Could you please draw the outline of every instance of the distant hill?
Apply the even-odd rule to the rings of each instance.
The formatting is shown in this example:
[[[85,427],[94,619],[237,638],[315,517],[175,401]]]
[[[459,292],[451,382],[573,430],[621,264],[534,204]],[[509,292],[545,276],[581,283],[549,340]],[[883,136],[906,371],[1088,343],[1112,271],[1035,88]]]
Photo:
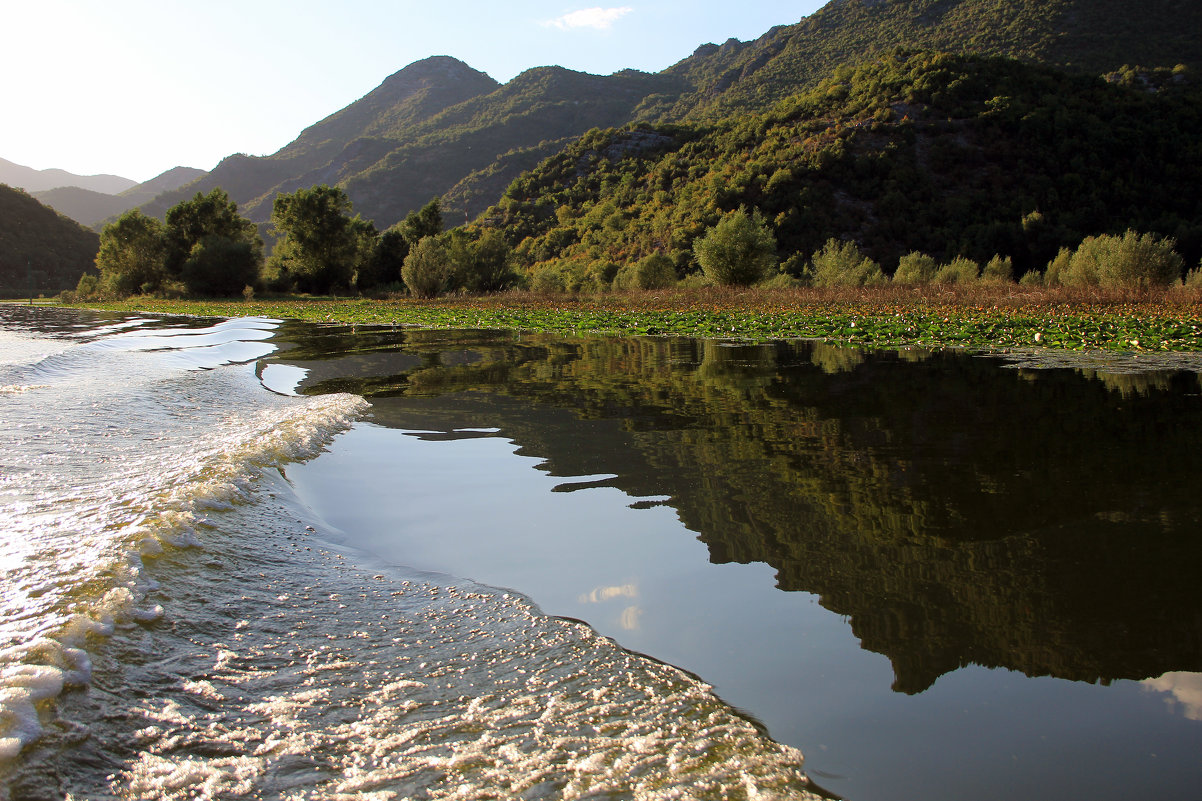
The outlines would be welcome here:
[[[0,182],[12,187],[23,189],[29,192],[36,192],[61,187],[71,186],[106,194],[116,194],[137,185],[137,181],[113,175],[79,176],[60,169],[37,170],[0,158]]]
[[[84,272],[92,269],[99,246],[99,235],[42,204],[22,190],[0,184],[0,297],[24,297],[30,290],[29,274],[32,269],[35,293],[51,295],[66,289],[73,289]]]
[[[404,67],[366,96],[302,132],[295,141],[271,156],[232,155],[187,188],[169,192],[140,207],[157,216],[196,192],[222,187],[252,221],[267,222],[274,195],[321,183],[341,185],[359,212],[383,230],[435,196],[442,196],[448,221],[469,220],[493,203],[514,179],[592,128],[620,127],[633,122],[702,122],[767,111],[783,99],[814,86],[841,65],[857,63],[898,46],[1009,57],[1095,75],[1132,63],[1152,68],[1185,65],[1202,71],[1202,4],[1192,0],[1146,0],[1135,11],[1126,0],[835,0],[796,24],[775,28],[754,41],[701,46],[693,55],[657,75],[626,71],[607,76],[587,75],[552,66],[528,70],[503,86],[456,59],[438,55]]]
[[[205,171],[192,168],[176,167],[144,183],[135,185],[117,194],[109,194],[85,189],[75,186],[66,186],[31,193],[34,198],[86,226],[94,228],[130,209],[151,201],[159,194],[177,189],[205,175]]]

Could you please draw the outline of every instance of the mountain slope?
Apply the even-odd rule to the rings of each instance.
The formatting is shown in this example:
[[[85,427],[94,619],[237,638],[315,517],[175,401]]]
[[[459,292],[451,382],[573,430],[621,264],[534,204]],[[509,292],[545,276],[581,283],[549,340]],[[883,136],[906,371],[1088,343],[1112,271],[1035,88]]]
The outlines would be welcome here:
[[[41,191],[61,187],[72,186],[106,194],[116,194],[137,185],[136,181],[113,175],[79,176],[60,169],[37,170],[0,158],[0,183],[31,192]]]
[[[737,112],[764,110],[785,97],[810,86],[842,64],[860,62],[870,55],[899,46],[1008,57],[1097,75],[1127,65],[1172,67],[1180,63],[1202,70],[1202,4],[1188,0],[1148,0],[1134,10],[1128,0],[832,0],[825,7],[794,25],[775,28],[754,42],[706,46],[666,71],[694,86],[677,103],[648,109],[641,119],[715,119]]]
[[[196,193],[223,188],[250,219],[262,223],[268,220],[274,195],[321,183],[335,184],[347,171],[366,169],[404,142],[411,128],[445,109],[495,89],[499,85],[487,76],[452,58],[440,56],[416,62],[395,73],[366,96],[303,131],[297,139],[271,156],[253,157],[241,153],[225,158],[213,171],[183,189],[164,194],[141,207],[145,213],[162,216],[168,208]]]
[[[84,272],[92,268],[99,245],[98,235],[37,201],[24,191],[0,183],[0,297],[23,297],[30,291],[30,273],[33,273],[33,288],[36,293],[56,294],[65,289],[73,289]]]
[[[66,186],[30,193],[39,201],[85,226],[93,227],[134,207],[149,202],[161,193],[177,189],[205,175],[205,171],[192,168],[176,167],[144,183],[133,186],[117,194],[108,194],[74,186]]]
[[[791,97],[766,114],[734,117],[715,124],[646,126],[590,133],[512,184],[505,197],[480,223],[500,228],[534,274],[558,262],[594,265],[631,263],[654,252],[670,253],[680,274],[696,270],[692,242],[726,212],[743,207],[760,211],[774,230],[780,259],[795,272],[830,237],[856,242],[890,272],[901,256],[915,249],[946,261],[961,254],[982,262],[997,254],[1011,257],[1017,272],[1042,268],[1061,246],[1075,246],[1086,236],[1132,228],[1178,238],[1178,251],[1194,266],[1202,254],[1202,91],[1183,72],[1135,76],[1129,86],[1005,59],[900,50],[836,72],[812,90]]]

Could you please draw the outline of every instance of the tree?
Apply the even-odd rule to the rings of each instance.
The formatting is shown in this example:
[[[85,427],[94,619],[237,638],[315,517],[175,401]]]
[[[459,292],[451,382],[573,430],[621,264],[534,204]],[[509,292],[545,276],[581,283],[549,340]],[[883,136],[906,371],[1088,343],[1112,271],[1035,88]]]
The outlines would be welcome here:
[[[189,291],[198,294],[211,294],[215,286],[228,284],[231,275],[215,275],[212,281],[205,276],[197,263],[184,267],[193,256],[194,249],[204,240],[210,240],[205,249],[212,254],[220,250],[230,252],[249,253],[254,265],[255,275],[250,275],[246,256],[240,256],[237,271],[244,279],[230,293],[241,292],[245,285],[255,283],[259,266],[262,260],[262,243],[254,223],[238,214],[236,205],[223,189],[215,188],[206,195],[199,192],[190,200],[183,201],[168,210],[165,216],[165,267],[167,274],[174,278],[191,276],[184,279]],[[208,258],[204,264],[224,272],[222,266]],[[225,240],[226,244],[219,244],[216,239]]]
[[[676,283],[677,277],[674,264],[671,258],[661,253],[655,253],[645,257],[635,264],[628,264],[620,270],[614,281],[615,289],[635,289],[650,290],[666,288]]]
[[[439,198],[435,198],[420,209],[409,213],[399,225],[402,234],[411,247],[424,238],[441,234],[444,230]]]
[[[262,256],[259,244],[210,233],[194,245],[181,269],[181,277],[190,293],[195,295],[216,296],[230,296],[242,293],[247,286],[254,287],[259,277]]]
[[[499,291],[515,284],[518,279],[512,268],[512,250],[500,232],[494,229],[487,229],[474,239],[472,232],[465,228],[456,228],[444,235],[442,240],[447,249],[452,266],[446,289],[465,289],[471,292],[488,292]]]
[[[399,284],[402,280],[402,267],[410,249],[410,244],[405,238],[398,225],[394,225],[380,234],[374,239],[369,257],[360,265],[355,282],[357,288],[362,292],[378,288],[393,283]]]
[[[272,251],[271,264],[281,277],[290,279],[300,291],[330,292],[340,287],[351,287],[356,268],[364,255],[362,244],[364,230],[361,222],[353,222],[351,216],[352,204],[342,189],[320,185],[288,194],[280,194],[274,199],[271,221],[275,231],[283,236]]]
[[[694,252],[706,276],[714,283],[726,285],[749,285],[764,277],[774,266],[776,261],[776,241],[758,211],[749,216],[743,208],[729,214],[694,244]]]
[[[410,292],[415,296],[421,298],[434,297],[444,290],[453,267],[448,248],[435,236],[427,236],[419,241],[413,246],[405,260],[402,270],[403,279]]]
[[[167,277],[164,267],[165,242],[163,225],[158,219],[145,215],[136,208],[123,213],[116,221],[105,226],[101,234],[96,263],[104,290],[121,295],[140,293],[147,294],[157,291],[162,287]]]

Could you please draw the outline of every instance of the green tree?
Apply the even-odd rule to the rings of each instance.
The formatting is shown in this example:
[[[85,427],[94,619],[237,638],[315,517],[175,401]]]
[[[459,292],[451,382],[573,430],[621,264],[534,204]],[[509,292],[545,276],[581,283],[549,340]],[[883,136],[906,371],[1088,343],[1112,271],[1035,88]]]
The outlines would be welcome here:
[[[96,264],[104,291],[125,295],[139,293],[148,294],[160,290],[167,278],[164,266],[165,245],[163,224],[157,219],[132,208],[102,230]]]
[[[850,286],[869,286],[883,284],[886,280],[879,264],[863,254],[854,243],[831,238],[812,258],[812,278],[814,286],[823,287]]]
[[[210,279],[204,275],[199,263],[186,264],[193,258],[193,251],[204,240],[210,240],[202,252],[216,253],[219,249],[229,253],[251,254],[255,275],[251,275],[245,256],[238,256],[238,271],[243,279],[231,292],[240,293],[245,285],[255,283],[262,258],[262,243],[254,223],[238,214],[237,207],[224,190],[215,188],[207,194],[197,193],[192,199],[183,201],[169,209],[165,216],[165,269],[172,278],[183,278],[189,291],[198,294],[212,294],[218,285],[227,285],[232,278],[227,271],[210,258],[204,261],[204,266],[217,268],[219,274]],[[218,243],[216,239],[225,240],[228,245]]]
[[[694,244],[694,253],[706,276],[714,283],[725,285],[749,285],[761,279],[774,267],[776,260],[776,240],[758,211],[750,215],[742,208],[727,215]]]
[[[411,248],[397,224],[380,233],[375,239],[369,257],[360,265],[355,281],[358,291],[369,291],[394,283],[399,284],[402,280],[402,266]]]
[[[242,293],[247,286],[254,287],[259,278],[262,256],[258,243],[235,239],[210,233],[194,245],[181,269],[181,277],[190,294],[210,296],[230,296]]]
[[[473,292],[492,292],[502,290],[514,285],[518,279],[514,271],[512,250],[501,233],[495,229],[484,230],[475,240],[467,229],[458,228],[452,230],[444,239],[447,245],[453,266],[448,289],[463,289]]]
[[[443,222],[439,198],[434,198],[422,208],[409,213],[399,224],[401,232],[411,247],[424,238],[441,234],[443,230]]]
[[[283,236],[272,251],[271,264],[278,275],[294,283],[298,290],[310,292],[331,292],[341,287],[351,287],[356,268],[364,256],[363,238],[365,232],[361,223],[351,220],[352,204],[342,189],[321,185],[288,194],[280,194],[274,200],[271,221],[275,231]]]
[[[454,266],[448,249],[437,236],[427,236],[416,243],[411,249],[404,262],[402,274],[405,285],[415,297],[424,298],[434,297],[445,289]]]
[[[961,285],[974,283],[978,280],[981,269],[978,263],[966,257],[958,256],[940,268],[933,279],[936,284],[957,284]]]

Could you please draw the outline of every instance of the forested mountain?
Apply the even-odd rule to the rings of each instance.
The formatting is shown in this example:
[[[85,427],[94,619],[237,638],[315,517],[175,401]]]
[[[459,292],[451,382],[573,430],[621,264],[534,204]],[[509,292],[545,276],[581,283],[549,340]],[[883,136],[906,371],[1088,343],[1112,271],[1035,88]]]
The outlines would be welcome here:
[[[32,288],[36,293],[55,294],[65,289],[73,289],[84,271],[92,268],[99,244],[99,235],[41,203],[22,190],[0,184],[0,297],[24,297]]]
[[[503,86],[455,59],[435,56],[402,69],[367,96],[303,132],[296,141],[269,157],[231,156],[197,183],[142,207],[155,216],[198,191],[222,187],[253,221],[266,222],[274,195],[324,182],[345,187],[357,210],[383,230],[435,196],[442,196],[450,222],[471,218],[497,200],[513,179],[591,128],[620,127],[632,122],[704,122],[749,113],[764,113],[781,100],[814,86],[839,66],[858,62],[899,45],[1008,56],[1096,75],[1129,64],[1202,67],[1202,5],[1190,0],[1149,0],[1135,9],[1120,0],[833,0],[820,11],[794,25],[775,28],[754,42],[702,46],[695,54],[656,76],[626,70],[610,76],[584,75],[556,67],[533,68]]]
[[[710,119],[753,110],[764,111],[777,101],[817,83],[836,68],[900,46],[1009,57],[1096,75],[1127,65],[1202,68],[1202,4],[1188,0],[1154,0],[1135,6],[1125,0],[832,0],[819,11],[795,25],[776,27],[754,42],[742,43],[732,39],[722,46],[708,45],[665,72],[684,78],[692,88],[671,106],[665,97],[642,117],[649,120]]]
[[[1045,266],[1062,246],[1074,246],[1087,236],[1131,228],[1176,237],[1179,251],[1193,266],[1202,255],[1202,92],[1185,71],[1132,72],[1111,82],[1008,59],[897,50],[855,67],[843,67],[811,90],[789,97],[767,113],[742,115],[712,124],[645,125],[590,133],[515,181],[481,223],[501,228],[527,267],[537,273],[542,262],[597,274],[656,252],[670,254],[680,275],[695,271],[693,241],[727,212],[743,207],[761,213],[776,237],[779,258],[795,272],[830,237],[853,241],[889,270],[908,252],[919,251],[945,260],[961,255],[983,262],[996,254],[1012,257],[1016,273]]]

